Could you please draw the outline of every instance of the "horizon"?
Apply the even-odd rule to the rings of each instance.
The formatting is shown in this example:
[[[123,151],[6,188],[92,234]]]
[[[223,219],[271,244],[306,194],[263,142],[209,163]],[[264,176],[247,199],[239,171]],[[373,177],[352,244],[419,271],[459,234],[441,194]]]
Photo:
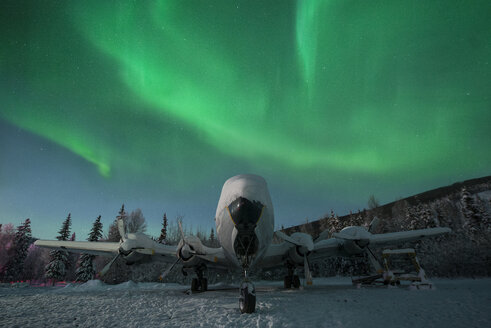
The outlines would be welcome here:
[[[491,177],[491,176],[482,176],[455,182],[444,186],[437,187],[410,195],[406,197],[393,200],[386,203],[380,204],[377,208],[386,206],[390,204],[416,196],[425,193],[444,188],[450,187],[456,184],[467,183],[465,182]],[[186,235],[188,233],[196,235],[199,232],[204,233],[205,239],[209,235],[210,229],[204,229],[200,226],[193,226],[192,224],[188,226],[184,220],[182,220],[183,229]],[[181,216],[179,215],[173,218],[168,218],[168,231],[171,229],[177,229],[177,223]],[[145,217],[145,221],[147,227],[144,233],[152,237],[158,238],[161,227],[155,231],[156,234],[149,230],[148,226],[148,222]],[[304,221],[294,225],[286,226],[275,222],[275,230],[280,230],[280,227],[287,229],[307,223]],[[347,213],[342,214],[335,212],[333,213],[338,217],[344,217],[361,210],[365,210],[368,208],[364,207],[362,208],[358,208],[356,211],[352,209]],[[103,238],[107,237],[109,225],[113,223],[119,213],[118,212],[111,223],[110,221],[106,228],[103,224]],[[308,220],[309,223],[323,219],[328,218],[331,212],[326,211],[326,214],[318,218],[312,220]],[[4,226],[10,224],[15,228],[23,223],[25,220],[31,218],[26,218],[21,220],[17,225],[11,222],[2,223]],[[125,213],[129,216],[131,212],[135,211],[139,208],[128,210],[125,205]],[[39,238],[32,232],[32,238],[37,239],[42,239],[44,238]],[[76,233],[76,236],[79,236],[77,232],[72,229],[70,233]],[[66,217],[60,221],[60,228],[63,222],[66,218]],[[216,228],[214,225],[212,228],[216,235]],[[77,237],[75,240],[82,240]],[[89,233],[92,226],[90,224]],[[73,223],[73,217],[72,219],[72,225]],[[85,240],[86,238],[81,239]]]

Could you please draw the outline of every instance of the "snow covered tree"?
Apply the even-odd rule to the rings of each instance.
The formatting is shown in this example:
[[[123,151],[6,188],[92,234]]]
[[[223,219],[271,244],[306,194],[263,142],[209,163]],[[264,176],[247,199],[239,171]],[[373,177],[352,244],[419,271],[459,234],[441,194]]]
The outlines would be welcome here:
[[[1,277],[1,272],[3,272],[5,266],[10,259],[13,255],[14,248],[13,247],[13,243],[15,235],[15,230],[14,226],[10,223],[3,225],[0,235],[0,279]]]
[[[18,226],[13,241],[13,250],[10,257],[8,261],[2,269],[0,275],[3,281],[12,281],[16,280],[23,279],[23,265],[27,255],[29,247],[32,242],[32,239],[30,223],[30,219],[29,218],[24,221],[23,225]]]
[[[42,280],[45,275],[45,267],[49,260],[49,255],[50,251],[48,249],[36,246],[32,243],[29,247],[27,256],[24,262],[23,273],[23,280]]]
[[[343,225],[338,216],[335,214],[333,210],[331,210],[329,220],[331,228],[330,231],[330,235],[335,232],[339,232],[343,227]]]
[[[95,271],[93,265],[93,261],[95,257],[94,255],[86,254],[82,254],[81,257],[79,266],[76,271],[76,281],[84,282],[93,279],[95,275]],[[97,242],[102,236],[102,229],[101,216],[99,215],[96,219],[94,223],[88,238],[87,240],[91,242]]]
[[[100,223],[101,218],[100,214],[96,219],[94,223],[88,238],[87,240],[93,242],[95,242],[99,240],[102,236],[102,228],[103,226],[101,222]]]
[[[126,231],[130,233],[134,233],[138,232],[142,233],[146,231],[146,224],[145,219],[141,210],[142,209],[137,209],[134,211],[132,211],[125,221]]]
[[[418,203],[415,210],[415,216],[417,220],[415,221],[414,226],[412,223],[412,230],[417,229],[422,229],[435,227],[435,223],[428,205],[422,203]]]
[[[211,229],[209,239],[210,243],[212,243],[212,245],[215,241],[214,229],[212,227]]]
[[[67,273],[67,270],[70,265],[70,258],[68,252],[63,250],[54,250],[50,252],[50,262],[46,265],[45,270],[45,274],[46,278],[56,280],[60,280],[64,279]],[[58,235],[56,238],[61,241],[66,241],[70,238],[71,215],[70,212],[67,217],[63,223]]]
[[[465,220],[464,221],[463,227],[466,232],[470,234],[474,234],[478,232],[480,228],[482,219],[481,214],[476,204],[474,198],[470,194],[464,186],[461,191],[461,196],[462,212]]]
[[[413,230],[417,229],[419,223],[418,222],[418,218],[416,212],[416,208],[412,206],[408,205],[406,209],[405,216],[405,220],[401,223],[401,227],[399,227],[399,230]]]
[[[166,242],[167,234],[167,229],[168,223],[166,215],[166,213],[164,213],[163,216],[163,228],[161,229],[161,233],[158,239],[159,242],[163,244],[167,243]]]
[[[491,215],[487,208],[486,202],[478,196],[476,196],[477,200],[477,206],[480,214],[481,220],[481,232],[483,233],[487,233],[491,232]]]
[[[371,210],[375,209],[375,208],[379,207],[379,202],[375,197],[373,194],[369,196],[368,204],[368,208]]]

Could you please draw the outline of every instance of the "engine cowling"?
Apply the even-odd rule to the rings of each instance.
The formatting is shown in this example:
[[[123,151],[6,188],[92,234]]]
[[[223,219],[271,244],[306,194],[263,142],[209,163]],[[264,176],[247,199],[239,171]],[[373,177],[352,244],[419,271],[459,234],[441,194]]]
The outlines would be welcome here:
[[[125,252],[124,250],[120,249],[120,253],[122,258],[123,258],[127,265],[131,265],[135,263],[136,262],[143,260],[143,259],[145,256],[146,255],[133,251]]]
[[[371,233],[367,231],[364,227],[356,226],[350,226],[344,228],[338,233],[333,234],[334,237],[339,238],[344,240],[343,245],[343,250],[349,255],[355,255],[363,253],[369,244]]]
[[[289,250],[288,254],[289,260],[293,263],[297,265],[304,265],[304,256],[309,254],[312,249],[313,249],[314,245],[313,240],[311,235],[305,233],[297,232],[289,236],[296,241],[297,245]]]
[[[182,239],[179,243],[177,249],[177,255],[186,266],[192,266],[198,264],[200,261],[200,259],[194,255],[197,254],[204,254],[204,246],[199,238],[195,236],[186,236],[184,242]]]

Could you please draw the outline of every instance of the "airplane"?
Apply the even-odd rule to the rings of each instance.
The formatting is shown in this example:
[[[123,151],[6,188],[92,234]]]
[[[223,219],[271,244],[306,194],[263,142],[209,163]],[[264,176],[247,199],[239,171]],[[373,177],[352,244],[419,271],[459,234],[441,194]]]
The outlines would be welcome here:
[[[98,242],[37,240],[34,245],[48,248],[65,250],[71,252],[106,256],[114,258],[101,270],[100,275],[105,275],[117,258],[121,257],[129,264],[140,262],[146,257],[166,262],[171,264],[162,276],[167,275],[178,263],[182,264],[183,274],[193,271],[196,277],[192,279],[191,292],[207,291],[208,285],[204,272],[208,269],[241,270],[244,278],[240,286],[239,308],[242,314],[255,312],[256,302],[256,289],[250,278],[250,272],[262,268],[271,268],[286,265],[288,273],[284,278],[284,288],[300,288],[300,278],[294,272],[303,266],[307,285],[313,284],[309,261],[336,256],[354,256],[367,254],[371,260],[374,255],[369,247],[377,247],[417,240],[450,232],[449,228],[442,227],[380,234],[372,234],[378,221],[374,219],[368,229],[362,226],[349,226],[330,236],[325,230],[315,241],[310,234],[295,232],[289,236],[280,231],[274,232],[274,210],[266,182],[261,176],[246,174],[232,177],[225,182],[219,199],[215,217],[217,237],[221,247],[213,248],[203,245],[196,236],[185,236],[180,225],[181,239],[177,246],[161,244],[142,233],[126,233],[122,216],[117,219],[118,227],[121,237],[120,242]],[[282,243],[272,243],[274,234],[281,239]]]

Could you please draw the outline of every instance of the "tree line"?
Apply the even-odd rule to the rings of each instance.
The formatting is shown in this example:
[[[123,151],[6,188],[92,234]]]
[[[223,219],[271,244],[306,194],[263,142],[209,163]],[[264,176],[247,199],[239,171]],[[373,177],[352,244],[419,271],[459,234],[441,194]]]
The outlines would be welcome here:
[[[33,280],[48,281],[52,283],[65,280],[83,282],[93,279],[97,277],[97,268],[101,269],[108,261],[108,259],[88,254],[75,254],[62,250],[49,250],[38,247],[33,244],[36,239],[32,237],[31,221],[29,218],[15,228],[12,224],[0,224],[0,282],[9,282]],[[131,233],[145,233],[147,226],[141,209],[137,209],[127,214],[123,204],[117,217],[110,225],[107,235],[103,234],[103,227],[100,214],[94,221],[87,240],[91,242],[106,241],[119,242],[121,238],[117,225],[118,218],[123,219],[126,232]],[[160,234],[158,238],[152,238],[157,242],[164,244],[177,244],[181,238],[178,229],[177,221],[182,220],[182,216],[177,217],[175,222],[169,223],[166,213],[164,213]],[[71,232],[72,219],[70,212],[63,222],[56,238],[61,241],[72,241],[76,240],[76,234]],[[195,233],[185,226],[185,234],[196,234],[207,246],[218,246],[213,228],[207,236],[200,228]],[[128,269],[126,265],[120,265],[113,275],[123,275]],[[109,275],[108,282],[121,279],[115,279]]]
[[[289,228],[282,227],[283,231],[289,234],[298,230],[318,237],[321,231],[325,238],[349,225],[363,225],[367,227],[373,218],[377,216],[382,221],[374,232],[379,233],[428,228],[442,226],[452,228],[452,233],[435,238],[421,241],[415,244],[398,245],[403,248],[410,247],[415,248],[426,271],[430,276],[491,276],[491,201],[488,194],[478,190],[491,190],[490,186],[482,186],[474,190],[463,188],[458,191],[428,202],[417,201],[414,205],[404,200],[395,202],[390,211],[390,216],[383,216],[374,197],[369,200],[370,209],[340,217],[332,211],[324,219],[309,222],[300,226]],[[53,280],[86,281],[97,277],[96,272],[107,264],[111,259],[87,254],[78,255],[59,250],[51,251],[34,246],[30,223],[30,218],[26,220],[16,228],[11,224],[0,225],[0,281],[6,282],[26,280]],[[132,233],[146,231],[146,223],[142,211],[138,209],[127,214],[123,205],[114,221],[110,224],[107,235],[103,234],[103,229],[100,215],[95,220],[87,240],[92,241],[109,241],[118,242],[121,238],[117,226],[117,219],[122,218],[125,223],[126,231]],[[129,280],[140,281],[157,281],[160,275],[165,269],[165,265],[150,262],[135,266],[129,266],[119,257],[109,272],[101,279],[108,283],[117,283]],[[312,263],[314,275],[321,276],[344,275],[359,275],[367,273],[370,269],[365,258],[331,258]],[[178,223],[182,215],[170,222],[164,212],[160,234],[154,241],[175,246],[181,238]],[[213,247],[219,246],[214,229],[207,233],[184,226],[184,233],[188,235],[193,234],[199,237],[205,245]],[[71,215],[63,221],[57,237],[58,240],[75,240],[75,233],[71,233]],[[261,277],[274,279],[282,276],[283,268],[258,273]],[[172,281],[186,282],[177,269],[167,278]]]

